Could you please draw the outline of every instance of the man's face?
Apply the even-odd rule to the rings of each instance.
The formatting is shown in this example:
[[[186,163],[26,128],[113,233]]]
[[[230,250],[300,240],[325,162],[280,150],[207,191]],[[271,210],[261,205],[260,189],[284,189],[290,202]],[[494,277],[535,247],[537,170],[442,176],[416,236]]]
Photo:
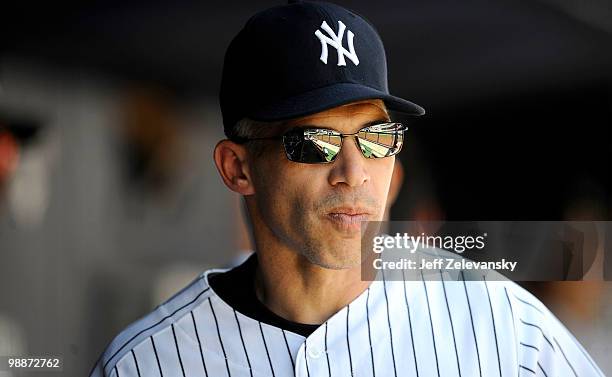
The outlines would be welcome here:
[[[360,264],[361,220],[382,221],[394,164],[395,157],[367,159],[362,155],[353,137],[345,137],[341,151],[332,164],[306,164],[289,161],[286,157],[281,142],[273,146],[254,164],[252,177],[255,193],[250,200],[255,200],[261,222],[270,229],[271,233],[290,249],[306,257],[311,263],[327,268],[338,269],[356,267]],[[387,117],[382,100],[368,100],[350,104],[291,121],[288,127],[301,126],[313,126],[333,129],[343,133],[354,133],[374,121],[387,121]]]

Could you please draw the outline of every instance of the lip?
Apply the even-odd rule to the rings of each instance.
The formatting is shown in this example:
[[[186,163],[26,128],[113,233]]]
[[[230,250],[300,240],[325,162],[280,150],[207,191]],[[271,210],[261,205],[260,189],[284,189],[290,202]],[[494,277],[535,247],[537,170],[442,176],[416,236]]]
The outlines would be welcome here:
[[[368,209],[361,207],[337,207],[328,211],[328,215],[333,213],[336,214],[357,215],[370,215],[371,213]]]
[[[326,214],[326,219],[330,221],[337,230],[344,233],[355,233],[361,231],[361,221],[368,221],[371,215],[368,210],[362,208],[342,207],[333,209]]]

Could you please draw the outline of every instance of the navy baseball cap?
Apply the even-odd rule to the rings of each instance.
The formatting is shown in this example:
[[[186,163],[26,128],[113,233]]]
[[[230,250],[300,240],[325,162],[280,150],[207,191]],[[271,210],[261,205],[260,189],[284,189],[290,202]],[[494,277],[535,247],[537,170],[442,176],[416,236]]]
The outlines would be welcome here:
[[[325,2],[292,1],[288,4],[270,8],[253,15],[230,43],[225,55],[220,92],[220,103],[226,137],[231,137],[234,125],[244,117],[259,121],[277,121],[305,116],[355,101],[370,99],[380,99],[384,101],[388,109],[409,115],[421,115],[425,113],[423,108],[409,101],[389,94],[387,79],[387,65],[383,43],[373,25],[359,15],[338,5]]]

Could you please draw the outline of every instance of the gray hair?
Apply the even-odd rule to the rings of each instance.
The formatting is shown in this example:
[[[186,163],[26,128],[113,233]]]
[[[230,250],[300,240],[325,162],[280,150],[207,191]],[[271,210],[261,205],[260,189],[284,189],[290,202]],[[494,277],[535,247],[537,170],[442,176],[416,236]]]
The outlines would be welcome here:
[[[243,118],[238,121],[231,131],[231,135],[228,135],[230,140],[235,139],[247,139],[273,136],[277,134],[273,131],[281,132],[286,122],[282,121],[266,122],[253,120],[249,118]],[[246,147],[249,153],[256,157],[260,157],[265,150],[266,142],[261,140],[253,140],[244,144]]]

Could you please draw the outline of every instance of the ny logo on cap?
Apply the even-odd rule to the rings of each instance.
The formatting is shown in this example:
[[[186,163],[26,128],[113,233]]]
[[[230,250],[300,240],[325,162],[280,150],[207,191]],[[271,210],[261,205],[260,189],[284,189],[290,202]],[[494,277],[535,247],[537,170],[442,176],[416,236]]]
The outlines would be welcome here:
[[[327,64],[328,50],[327,44],[335,48],[336,48],[338,56],[338,66],[346,66],[345,56],[351,60],[355,65],[359,65],[359,60],[355,52],[353,42],[354,34],[348,29],[348,44],[349,50],[346,50],[342,45],[344,34],[346,27],[344,23],[338,20],[339,27],[337,36],[325,21],[322,22],[321,27],[329,36],[325,36],[319,29],[314,33],[320,40],[322,49],[320,59],[323,63]]]

